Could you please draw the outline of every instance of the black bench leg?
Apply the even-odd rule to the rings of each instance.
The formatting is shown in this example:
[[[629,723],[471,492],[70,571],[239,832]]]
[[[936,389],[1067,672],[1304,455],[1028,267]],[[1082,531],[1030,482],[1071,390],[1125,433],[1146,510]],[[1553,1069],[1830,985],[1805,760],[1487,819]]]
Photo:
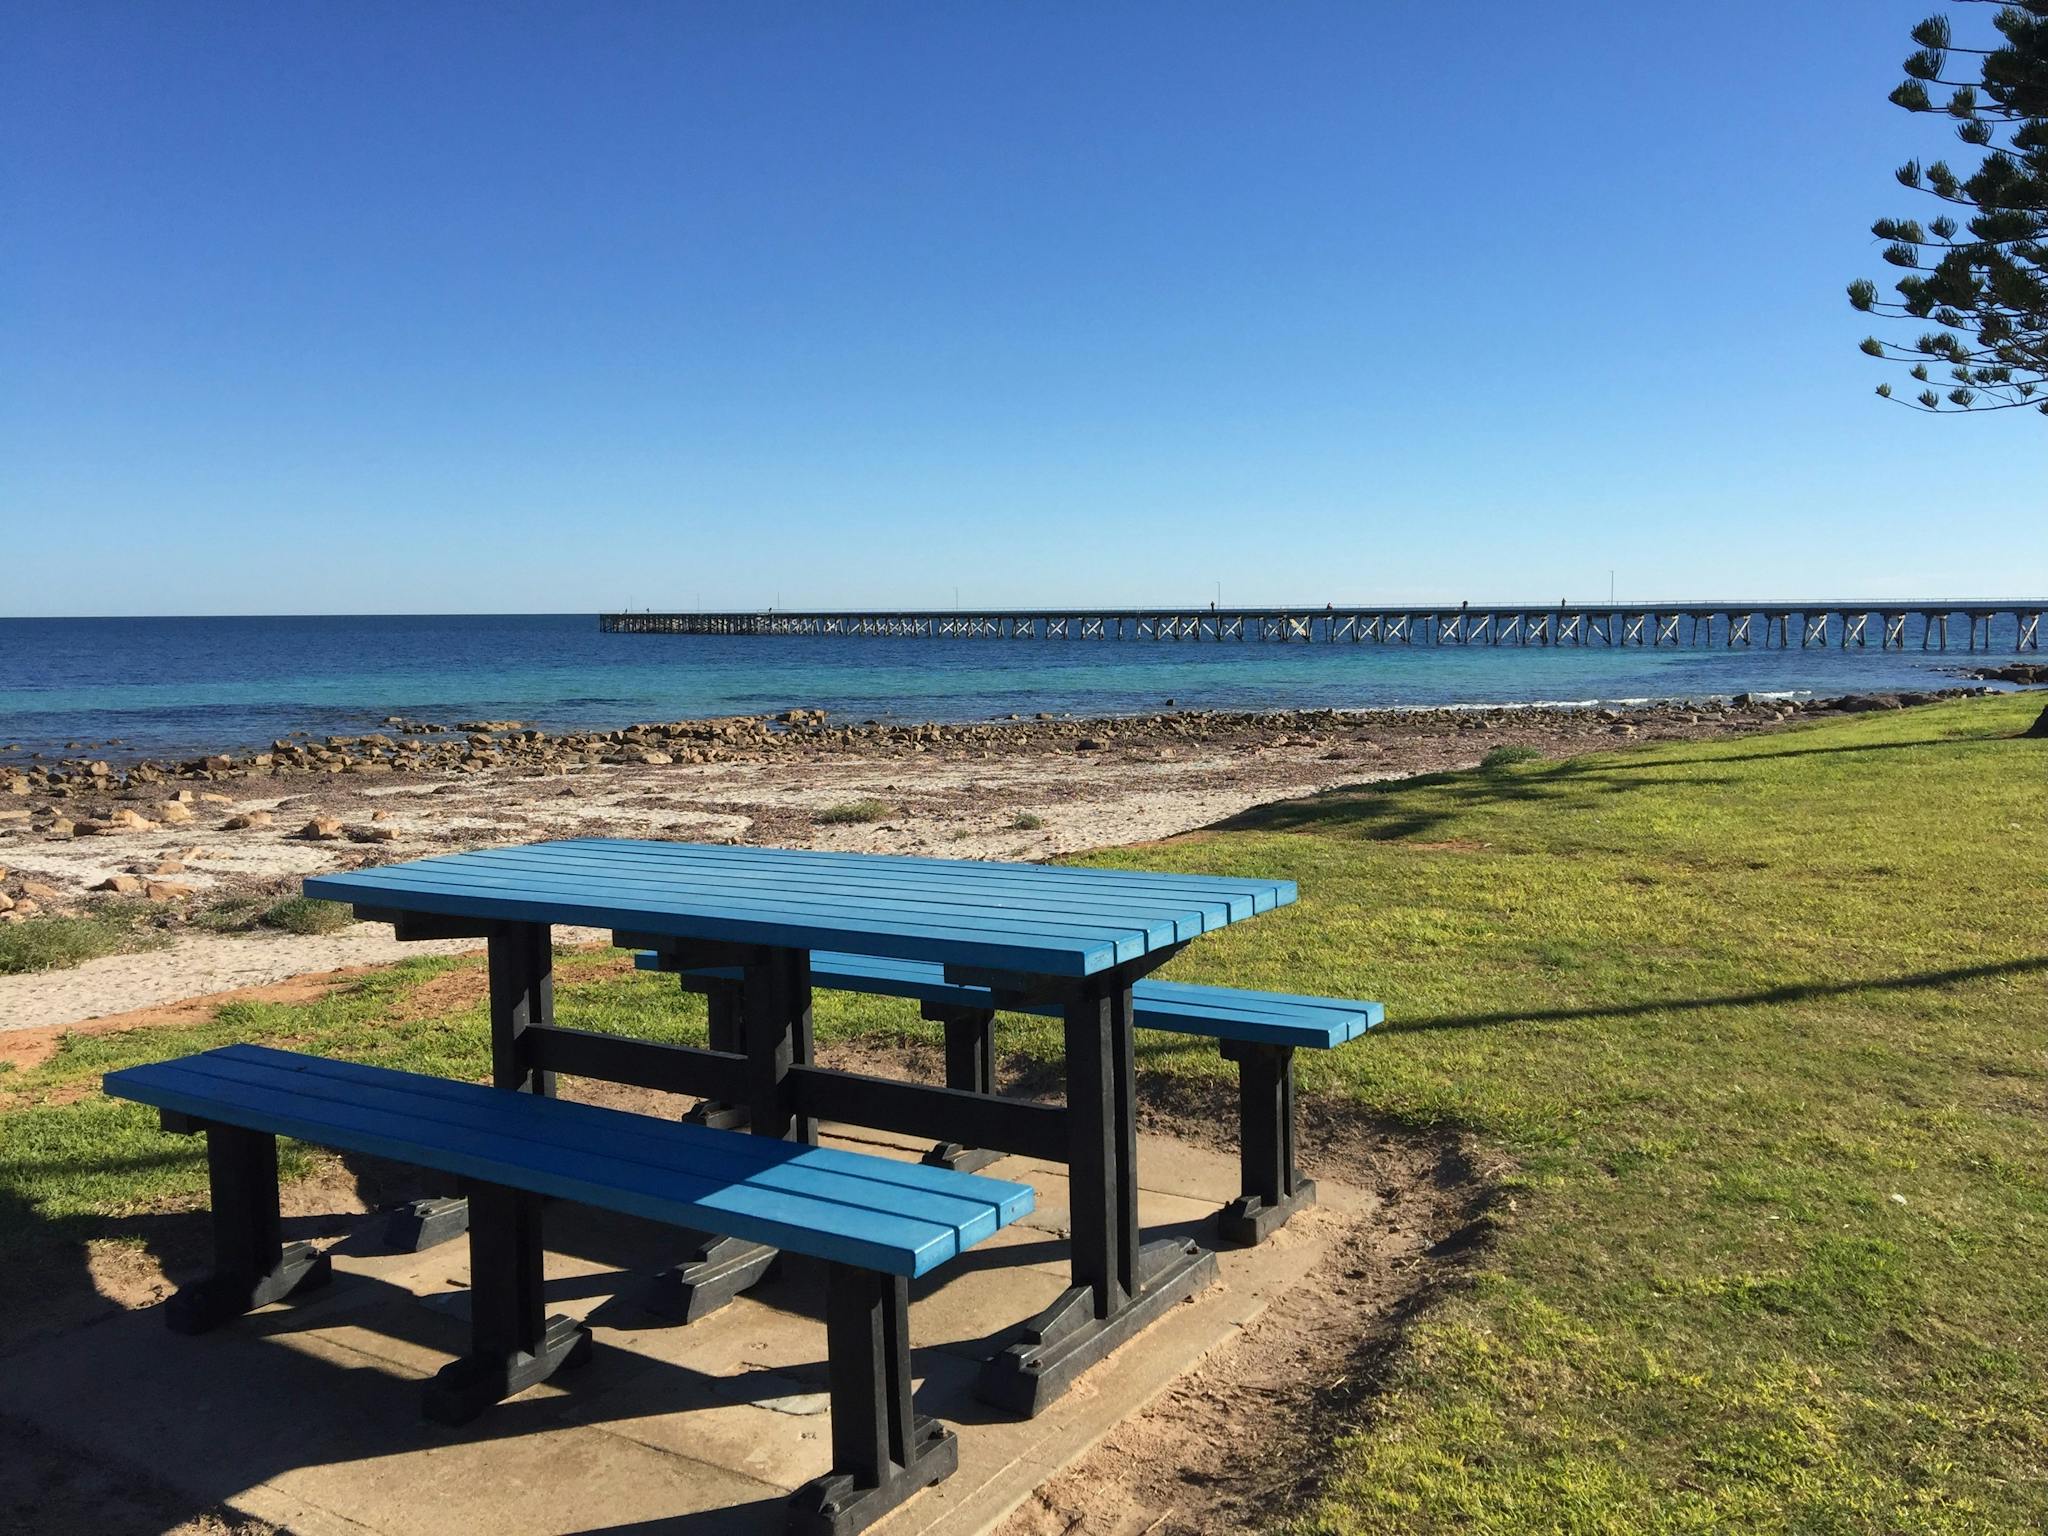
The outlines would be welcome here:
[[[1219,1236],[1240,1246],[1255,1246],[1285,1223],[1294,1212],[1315,1203],[1315,1184],[1296,1172],[1293,1058],[1292,1047],[1249,1042],[1225,1041],[1220,1044],[1224,1058],[1238,1062],[1240,1097],[1241,1195],[1218,1213]]]
[[[993,1010],[926,1005],[923,1016],[944,1023],[946,1087],[988,1095],[994,1095]],[[970,1147],[951,1141],[934,1144],[921,1159],[925,1163],[971,1173],[996,1161],[1001,1154],[990,1150]]]
[[[681,1264],[655,1274],[646,1305],[658,1315],[685,1323],[695,1322],[768,1276],[780,1257],[779,1249],[741,1239],[699,1233],[689,1255]]]
[[[318,1287],[331,1279],[330,1260],[305,1242],[282,1243],[275,1136],[237,1127],[201,1124],[167,1112],[162,1117],[166,1130],[206,1132],[216,1269],[207,1278],[179,1290],[166,1305],[166,1322],[173,1331],[190,1335],[206,1332],[237,1316],[290,1295]]]
[[[426,1386],[424,1409],[429,1419],[455,1425],[471,1420],[486,1407],[547,1379],[558,1368],[582,1364],[589,1356],[589,1331],[565,1316],[544,1314],[541,1197],[501,1186],[478,1183],[469,1186],[473,1352],[443,1367]]]
[[[385,1229],[385,1245],[397,1252],[420,1252],[460,1236],[468,1229],[469,1217],[467,1202],[459,1193],[415,1199],[395,1208],[390,1212]]]
[[[834,1263],[828,1266],[827,1326],[833,1470],[792,1495],[788,1524],[792,1536],[850,1536],[957,1469],[957,1437],[943,1425],[914,1413],[908,1331],[908,1283],[905,1279]]]

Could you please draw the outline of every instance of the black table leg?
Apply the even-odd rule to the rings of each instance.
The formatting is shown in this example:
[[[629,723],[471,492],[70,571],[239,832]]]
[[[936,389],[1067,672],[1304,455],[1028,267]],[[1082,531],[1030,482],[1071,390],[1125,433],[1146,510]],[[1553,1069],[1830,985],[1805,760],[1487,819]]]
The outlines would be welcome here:
[[[1192,1241],[1166,1240],[1141,1246],[1137,1205],[1134,1034],[1128,985],[1106,994],[1067,1003],[1064,1013],[1071,1151],[1069,1161],[1072,1286],[1026,1326],[1023,1339],[986,1362],[977,1389],[984,1401],[1029,1416],[1058,1397],[1079,1373],[1114,1350],[1175,1304],[1215,1281],[1215,1255]]]
[[[1295,1163],[1295,1100],[1292,1047],[1251,1042],[1223,1041],[1220,1054],[1239,1064],[1240,1098],[1241,1194],[1218,1214],[1219,1233],[1227,1241],[1245,1246],[1255,1245],[1283,1225],[1294,1212],[1315,1203],[1315,1184],[1299,1175]]]
[[[815,1144],[816,1122],[796,1112],[788,1077],[789,1067],[812,1061],[812,1005],[808,951],[769,949],[757,951],[743,963],[736,1018],[739,1039],[729,1048],[744,1049],[749,1059],[747,1104],[730,1107],[752,1133]],[[648,1305],[658,1313],[687,1323],[702,1318],[767,1276],[780,1256],[774,1247],[702,1234],[690,1260],[655,1276]]]
[[[549,1095],[554,1092],[553,1074],[532,1069],[521,1039],[528,1028],[553,1023],[552,947],[550,926],[542,924],[492,924],[486,937],[494,1081],[497,1086]],[[452,1192],[411,1201],[392,1211],[386,1230],[386,1243],[397,1251],[421,1251],[460,1236],[468,1227],[468,1203],[459,1193]]]
[[[499,1087],[553,1096],[554,1074],[533,1068],[523,1037],[529,1027],[553,1025],[552,932],[547,924],[509,923],[494,926],[487,942],[493,1058],[493,1082]]]
[[[946,1087],[988,1095],[995,1093],[993,1035],[994,1010],[926,1004],[923,1017],[943,1023],[945,1034]],[[1000,1153],[948,1141],[935,1144],[922,1159],[924,1163],[972,1173],[999,1159]]]
[[[442,1368],[426,1387],[424,1410],[429,1418],[448,1424],[465,1423],[491,1404],[545,1380],[558,1368],[582,1364],[589,1356],[589,1331],[564,1315],[546,1316],[544,1303],[540,1196],[483,1182],[469,1185],[471,1264],[472,1352]]]
[[[200,1334],[250,1310],[327,1283],[331,1276],[330,1259],[304,1242],[282,1243],[275,1136],[234,1126],[203,1124],[166,1110],[162,1117],[165,1130],[206,1132],[215,1264],[212,1274],[175,1292],[166,1306],[166,1323],[174,1332]]]
[[[746,1049],[740,985],[726,983],[715,983],[705,987],[708,1029],[707,1044],[711,1050],[733,1053],[742,1052]],[[747,1113],[745,1106],[706,1100],[697,1104],[686,1117],[691,1122],[722,1129],[746,1129]]]
[[[957,1437],[943,1425],[914,1413],[908,1331],[908,1281],[836,1263],[828,1266],[827,1330],[833,1470],[792,1495],[788,1529],[799,1536],[850,1536],[958,1467]]]

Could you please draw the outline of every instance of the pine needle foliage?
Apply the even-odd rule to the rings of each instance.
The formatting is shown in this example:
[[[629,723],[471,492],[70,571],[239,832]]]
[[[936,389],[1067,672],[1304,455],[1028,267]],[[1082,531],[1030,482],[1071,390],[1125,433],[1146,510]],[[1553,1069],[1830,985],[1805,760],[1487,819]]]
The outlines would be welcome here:
[[[1863,340],[1863,354],[1907,366],[1918,393],[1896,395],[1890,382],[1877,385],[1879,397],[1932,413],[2030,408],[2048,415],[2048,0],[1952,0],[1955,6],[1995,5],[1993,47],[1957,46],[1948,15],[1933,15],[1911,30],[1917,49],[1904,62],[1905,79],[1888,98],[1906,111],[1947,116],[1960,142],[1982,154],[1973,170],[1957,170],[1945,160],[1907,162],[1894,173],[1902,185],[1947,207],[1930,219],[1881,218],[1871,227],[1885,262],[1904,271],[1894,286],[1898,299],[1881,298],[1877,283],[1863,278],[1849,284],[1848,297],[1856,311],[1924,327],[1911,341]]]

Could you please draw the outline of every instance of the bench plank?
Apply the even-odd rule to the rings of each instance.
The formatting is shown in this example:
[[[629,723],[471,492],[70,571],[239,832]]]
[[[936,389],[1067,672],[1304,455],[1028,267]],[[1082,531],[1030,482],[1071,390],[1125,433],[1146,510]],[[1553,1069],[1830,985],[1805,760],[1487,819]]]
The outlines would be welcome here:
[[[978,1195],[938,1189],[911,1170],[895,1174],[888,1160],[820,1148],[791,1153],[791,1144],[685,1124],[679,1137],[661,1120],[630,1128],[593,1125],[558,1115],[541,1096],[526,1095],[527,1105],[506,1110],[468,1093],[430,1095],[424,1106],[412,1082],[392,1083],[387,1069],[369,1068],[345,1075],[302,1071],[289,1053],[268,1052],[284,1061],[247,1059],[238,1052],[261,1049],[244,1047],[207,1064],[209,1072],[247,1084],[407,1115],[426,1114],[446,1125],[517,1134],[522,1140],[626,1159],[688,1178],[735,1180],[857,1207],[872,1207],[881,1201],[897,1213],[954,1227],[969,1244],[990,1235],[998,1226],[988,1203]]]
[[[1134,1023],[1139,1027],[1298,1048],[1328,1049],[1355,1039],[1384,1020],[1384,1008],[1377,1002],[1314,997],[1144,978],[1133,984]],[[940,1006],[982,1008],[993,1006],[987,989],[947,982],[942,964],[822,951],[811,956],[811,978],[815,987],[903,997]],[[634,962],[639,969],[654,971],[668,970],[657,953],[641,953]],[[725,968],[694,972],[706,978],[738,981],[738,970]],[[1057,1005],[1039,1005],[1013,1011],[1057,1016]]]
[[[684,1226],[705,1228],[811,1256],[909,1277],[925,1274],[1031,1209],[1029,1187],[913,1164],[663,1121],[609,1109],[255,1047],[235,1046],[178,1060],[125,1069],[106,1076],[107,1093],[208,1121],[291,1136],[323,1146],[369,1154]]]

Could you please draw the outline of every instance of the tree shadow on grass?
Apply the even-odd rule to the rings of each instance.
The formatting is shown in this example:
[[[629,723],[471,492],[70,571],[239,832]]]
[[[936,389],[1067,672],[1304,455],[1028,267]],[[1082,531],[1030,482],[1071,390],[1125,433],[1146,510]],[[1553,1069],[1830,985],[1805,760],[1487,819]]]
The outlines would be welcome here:
[[[1409,841],[1425,837],[1460,815],[1491,806],[1525,803],[1564,812],[1602,808],[1607,797],[1643,789],[1717,788],[1740,782],[1737,775],[1709,771],[1727,765],[1817,756],[1854,755],[1905,749],[1961,749],[2009,737],[1950,737],[1695,756],[1633,755],[1627,757],[1575,758],[1498,772],[1472,771],[1438,773],[1337,787],[1311,796],[1258,805],[1202,829],[1203,833],[1248,832],[1352,831],[1376,841]],[[1689,766],[1698,772],[1674,773]]]
[[[1375,841],[1399,842],[1423,838],[1464,814],[1487,807],[1520,804],[1564,812],[1602,808],[1611,797],[1648,789],[1665,790],[1673,787],[1716,788],[1738,782],[1733,775],[1694,774],[1653,779],[1615,774],[1611,765],[1569,761],[1499,773],[1443,773],[1339,787],[1312,796],[1259,805],[1201,829],[1206,833],[1275,833],[1349,831]]]
[[[1902,991],[1942,987],[1972,981],[2048,971],[2048,957],[2033,957],[1978,965],[1838,982],[1793,983],[1754,991],[1707,997],[1647,999],[1639,1002],[1388,1019],[1376,1033],[1474,1028],[1508,1024],[1632,1018],[1656,1013],[1787,1004],[1870,991]]]

